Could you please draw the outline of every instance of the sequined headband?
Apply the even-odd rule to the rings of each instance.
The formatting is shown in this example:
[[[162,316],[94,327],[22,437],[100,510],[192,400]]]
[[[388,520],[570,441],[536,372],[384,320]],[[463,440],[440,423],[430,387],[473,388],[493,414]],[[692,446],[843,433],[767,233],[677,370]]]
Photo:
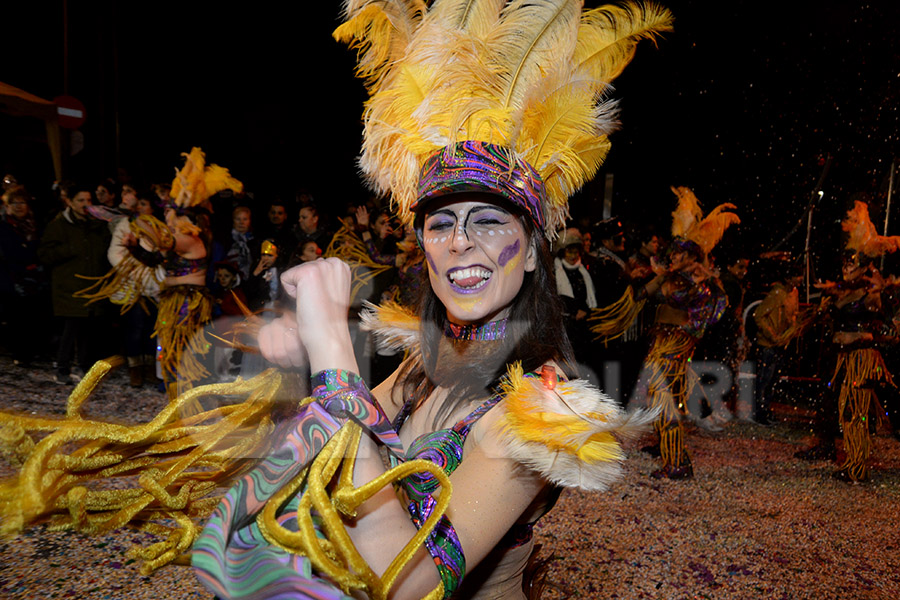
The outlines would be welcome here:
[[[669,261],[672,255],[679,252],[684,252],[692,255],[699,260],[705,260],[705,254],[700,246],[696,242],[682,238],[678,237],[672,240],[663,252],[663,261]]]
[[[521,160],[515,160],[506,148],[479,141],[465,141],[442,149],[429,156],[421,168],[418,185],[417,199],[410,208],[414,212],[427,200],[462,192],[480,192],[498,195],[523,209],[531,216],[539,231],[544,229],[544,216],[541,208],[545,198],[545,190],[543,182],[533,167]]]

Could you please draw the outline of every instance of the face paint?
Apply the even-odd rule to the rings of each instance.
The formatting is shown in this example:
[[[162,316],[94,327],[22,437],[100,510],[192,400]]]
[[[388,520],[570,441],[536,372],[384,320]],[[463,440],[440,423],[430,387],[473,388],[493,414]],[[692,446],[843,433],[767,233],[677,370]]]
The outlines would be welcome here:
[[[516,238],[516,241],[512,244],[503,249],[498,258],[498,264],[502,267],[506,266],[509,261],[519,253],[520,249],[520,240]]]
[[[447,310],[449,320],[459,325],[502,318],[520,290],[525,272],[534,269],[534,257],[522,260],[528,238],[521,220],[503,208],[488,201],[491,197],[483,195],[459,196],[459,201],[437,208],[425,216],[421,237],[429,266],[429,277],[432,288]],[[468,200],[464,198],[477,198],[482,201]]]
[[[428,252],[424,252],[428,264],[431,270],[432,271],[436,271],[437,268],[434,262],[434,261]]]
[[[463,311],[470,312],[474,310],[481,301],[481,298],[453,298],[453,302],[459,309]]]

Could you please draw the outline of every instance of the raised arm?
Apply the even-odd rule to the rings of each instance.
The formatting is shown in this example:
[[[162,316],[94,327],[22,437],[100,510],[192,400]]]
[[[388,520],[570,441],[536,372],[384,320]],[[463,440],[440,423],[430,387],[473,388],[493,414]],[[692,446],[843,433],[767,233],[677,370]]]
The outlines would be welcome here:
[[[357,367],[347,325],[350,283],[350,269],[339,260],[331,258],[302,265],[286,272],[281,279],[287,293],[296,298],[296,315],[294,323],[287,317],[260,331],[260,347],[265,357],[284,367],[300,366],[308,360],[312,373],[332,368],[355,371]],[[546,484],[539,476],[519,467],[505,455],[492,433],[478,435],[478,442],[451,477],[452,497],[446,516],[455,530],[469,571],[489,553],[509,530]],[[358,509],[357,516],[347,527],[354,544],[373,570],[380,575],[417,531],[409,513],[392,488],[387,486]],[[421,598],[440,582],[434,560],[423,546],[417,551],[396,583],[391,595],[392,599]],[[385,472],[375,441],[363,435],[354,472],[354,484],[360,486]],[[386,386],[379,386],[374,393],[391,413]],[[478,431],[489,431],[491,412],[479,422]]]

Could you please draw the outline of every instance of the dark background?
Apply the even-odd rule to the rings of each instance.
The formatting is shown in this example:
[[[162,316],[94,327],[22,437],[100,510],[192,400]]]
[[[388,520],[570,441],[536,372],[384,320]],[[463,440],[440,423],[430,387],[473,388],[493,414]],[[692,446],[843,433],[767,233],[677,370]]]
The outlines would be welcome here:
[[[573,214],[598,219],[606,174],[614,175],[613,213],[630,223],[653,223],[666,230],[674,201],[669,185],[689,185],[708,209],[726,200],[737,204],[744,224],[730,233],[722,249],[742,245],[754,252],[776,247],[801,219],[829,155],[832,159],[814,219],[813,243],[825,265],[839,243],[838,223],[848,203],[857,196],[870,200],[873,220],[882,226],[890,165],[900,155],[898,105],[900,101],[900,8],[895,0],[866,2],[794,0],[780,3],[684,0],[664,3],[675,15],[675,31],[654,44],[643,42],[633,63],[615,83],[614,97],[620,100],[622,129],[613,136],[613,148],[597,179],[573,199]],[[68,93],[85,103],[84,150],[67,160],[66,177],[97,180],[125,170],[138,182],[170,181],[180,153],[201,145],[210,161],[229,167],[261,203],[274,194],[292,198],[298,187],[308,188],[320,204],[338,214],[347,200],[366,197],[353,164],[360,143],[363,88],[352,76],[354,54],[332,40],[330,33],[338,22],[339,2],[243,3],[233,8],[214,2],[68,1]],[[50,100],[64,91],[63,1],[53,0],[5,5],[0,80]],[[0,116],[0,164],[41,197],[54,178],[43,142],[43,125],[28,119]],[[780,249],[802,250],[806,222]],[[893,233],[900,233],[900,215],[892,209]]]

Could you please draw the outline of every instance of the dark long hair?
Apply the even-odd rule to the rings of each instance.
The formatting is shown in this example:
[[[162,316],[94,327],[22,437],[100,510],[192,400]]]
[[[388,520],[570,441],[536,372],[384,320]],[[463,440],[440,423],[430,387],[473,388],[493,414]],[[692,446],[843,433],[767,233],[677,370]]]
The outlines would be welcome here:
[[[506,373],[509,364],[520,360],[524,372],[537,370],[548,361],[555,361],[569,378],[576,376],[572,347],[564,328],[562,303],[557,293],[551,252],[547,240],[533,225],[529,217],[521,217],[537,257],[535,271],[525,273],[522,285],[511,305],[504,339],[491,342],[470,342],[458,340],[443,340],[459,350],[458,355],[466,355],[466,350],[480,345],[481,350],[469,354],[466,364],[450,366],[456,369],[448,398],[436,413],[435,425],[460,406],[488,395]],[[436,387],[435,376],[441,366],[438,362],[447,310],[437,297],[428,281],[423,281],[417,312],[421,319],[421,356],[404,364],[396,380],[405,400],[413,397],[415,404],[423,402]],[[423,268],[422,277],[428,278],[428,270]]]

